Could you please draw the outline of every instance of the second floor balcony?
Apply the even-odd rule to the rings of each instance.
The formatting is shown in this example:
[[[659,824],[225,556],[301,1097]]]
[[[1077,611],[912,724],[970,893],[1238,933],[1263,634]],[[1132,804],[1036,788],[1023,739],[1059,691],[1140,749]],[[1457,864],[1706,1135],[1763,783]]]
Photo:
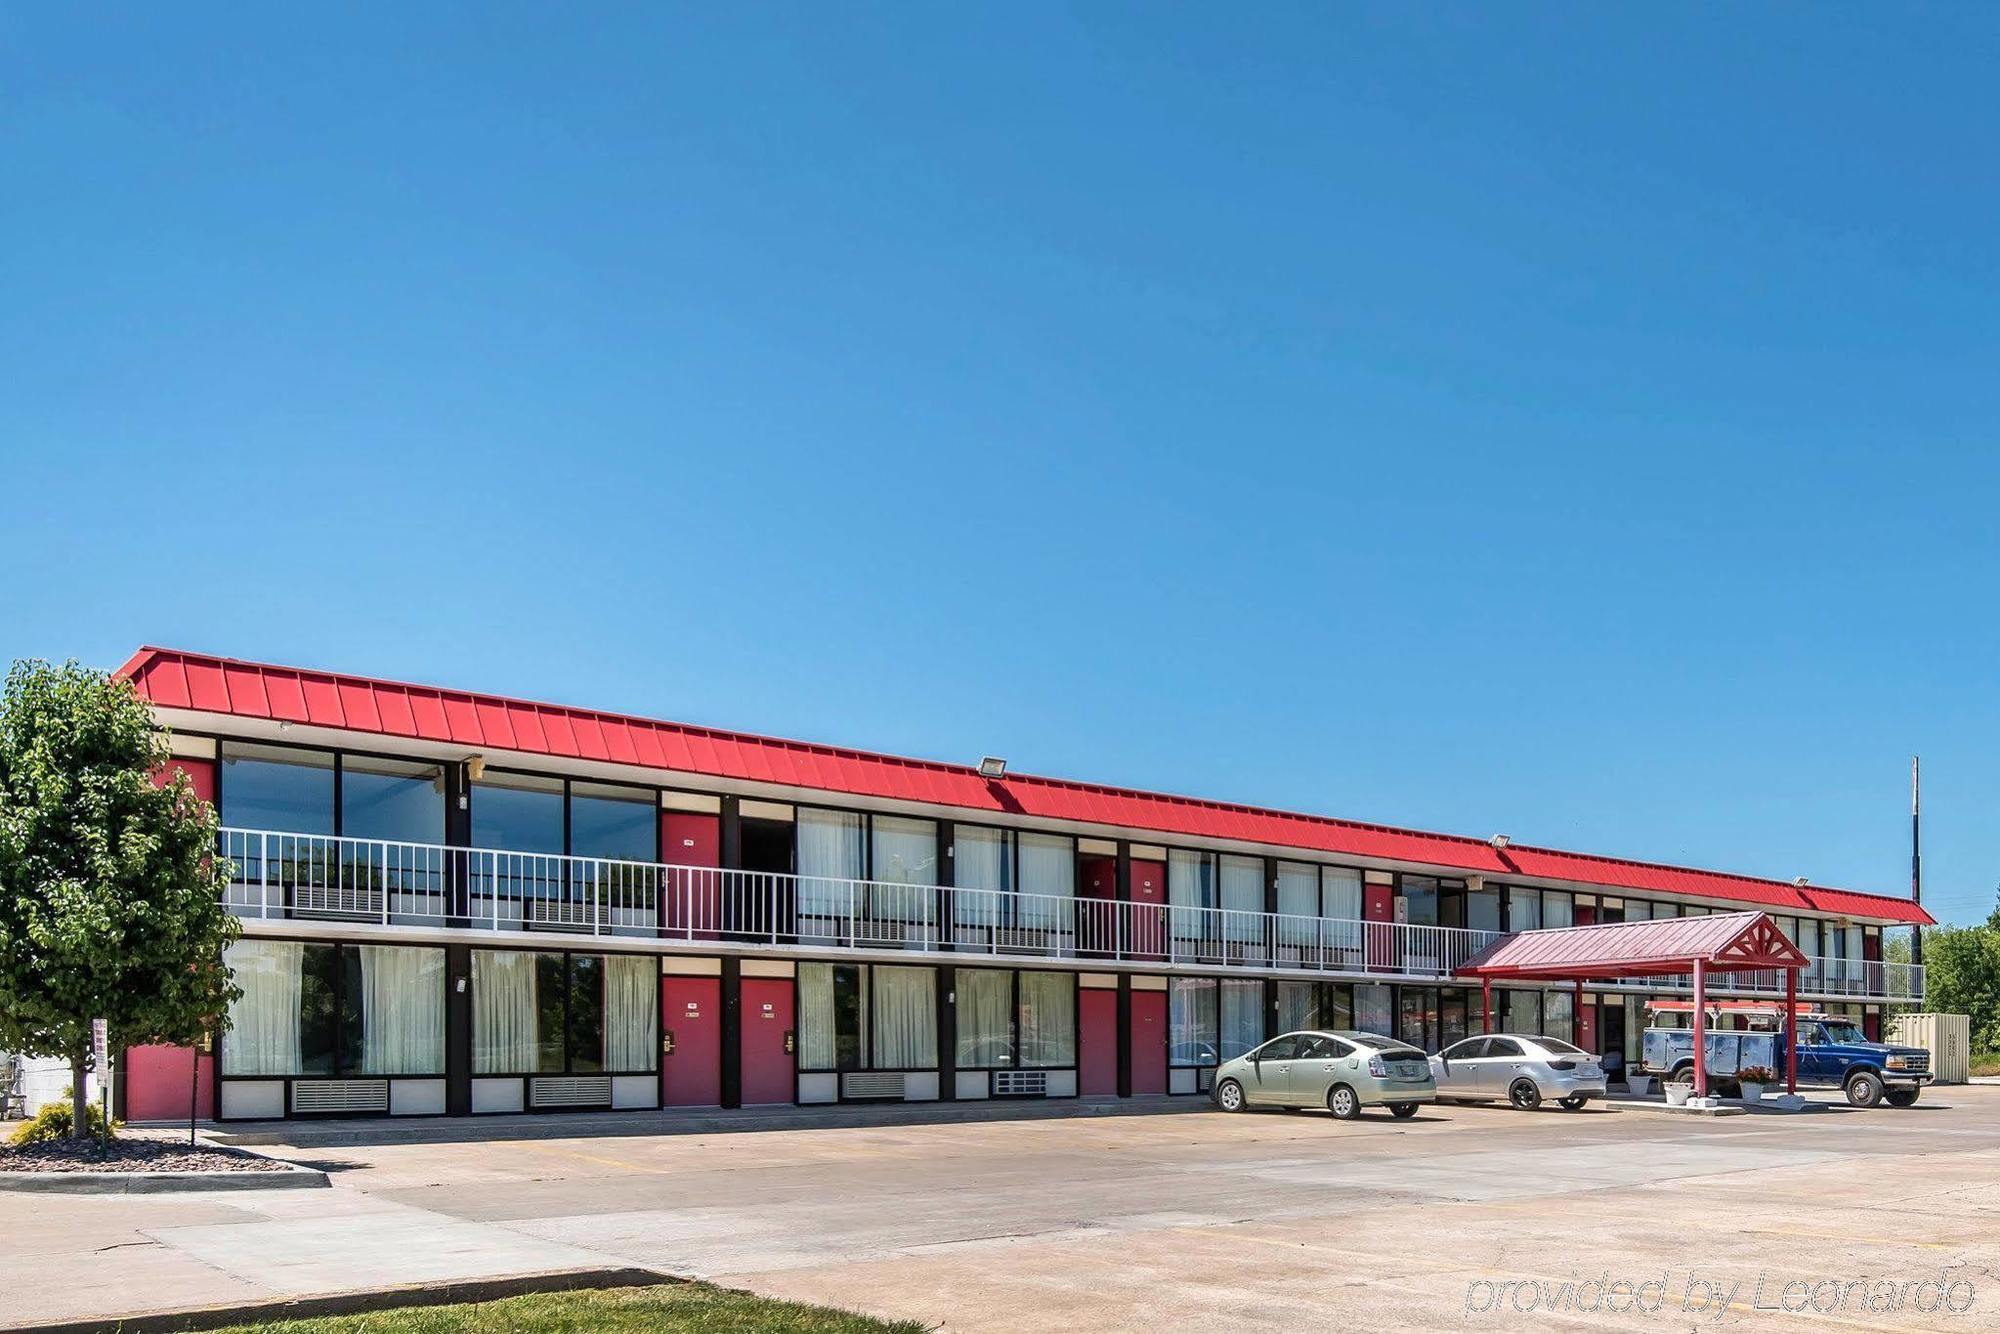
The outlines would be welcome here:
[[[779,947],[920,951],[952,955],[1017,956],[1445,980],[1501,933],[1439,926],[1302,916],[1214,907],[1046,895],[227,828],[219,844],[235,870],[225,903],[241,917],[271,921],[336,921],[503,932],[536,932]],[[1800,976],[1800,993],[1875,999],[1921,999],[1922,969],[1874,961],[1817,958]],[[1782,995],[1782,975],[1717,976],[1718,989]],[[1648,983],[1686,986],[1681,978]]]

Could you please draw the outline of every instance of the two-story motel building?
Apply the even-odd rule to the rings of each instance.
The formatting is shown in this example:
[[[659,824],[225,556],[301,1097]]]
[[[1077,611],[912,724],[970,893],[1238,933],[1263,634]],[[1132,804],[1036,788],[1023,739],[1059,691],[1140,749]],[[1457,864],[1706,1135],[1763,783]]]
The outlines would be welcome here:
[[[121,1095],[132,1120],[185,1116],[192,1082],[203,1113],[232,1119],[341,1114],[444,1114],[1202,1093],[1217,1063],[1291,1027],[1365,1028],[1434,1050],[1484,1025],[1479,993],[1454,977],[1457,966],[1500,932],[1760,908],[1813,960],[1799,994],[1879,1026],[1883,1003],[1921,998],[1920,970],[1883,960],[1883,931],[1931,920],[1909,900],[1029,776],[441,689],[145,648],[120,669],[172,734],[174,764],[217,809],[244,933],[228,957],[244,993],[212,1057],[157,1047],[128,1052]],[[1612,1060],[1635,1057],[1644,1000],[1675,991],[1656,980],[1627,987],[1500,990],[1498,1026],[1562,1036]],[[1777,977],[1739,974],[1710,983],[1725,994],[1775,996]]]

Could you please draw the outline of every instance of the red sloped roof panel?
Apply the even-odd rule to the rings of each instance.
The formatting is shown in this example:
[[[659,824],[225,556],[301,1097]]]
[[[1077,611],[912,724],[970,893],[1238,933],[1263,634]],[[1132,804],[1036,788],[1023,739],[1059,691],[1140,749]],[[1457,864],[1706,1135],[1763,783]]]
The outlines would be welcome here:
[[[1691,917],[1531,930],[1504,937],[1477,953],[1458,970],[1461,976],[1489,978],[1523,977],[1574,978],[1657,975],[1690,971],[1696,959],[1733,969],[1804,965],[1805,957],[1778,934],[1763,912],[1748,911]]]
[[[1027,775],[988,781],[968,767],[650,720],[617,717],[552,705],[292,669],[146,647],[119,669],[141,695],[162,707],[294,721],[534,753],[654,766],[716,778],[747,779],[828,792],[933,803],[993,817],[1014,814],[1108,825],[1160,835],[1250,841],[1332,855],[1416,863],[1503,878],[1515,874],[1633,891],[1667,893],[1794,911],[1813,909],[1920,924],[1932,919],[1906,899],[1788,885],[1781,881],[1514,845],[1500,852],[1483,840]],[[260,707],[248,682],[254,679],[264,696]],[[243,681],[240,700],[231,682]]]

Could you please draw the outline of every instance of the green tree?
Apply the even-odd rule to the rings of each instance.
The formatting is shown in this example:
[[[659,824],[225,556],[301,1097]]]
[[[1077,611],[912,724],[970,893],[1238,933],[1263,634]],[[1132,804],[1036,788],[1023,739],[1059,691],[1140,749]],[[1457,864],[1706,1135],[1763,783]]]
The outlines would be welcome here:
[[[1971,1045],[1976,1052],[2000,1051],[2000,906],[1986,924],[1956,928],[1934,928],[1924,932],[1925,1008],[1934,1012],[1967,1014],[1970,1018]]]
[[[216,816],[178,772],[164,788],[151,780],[168,756],[167,742],[128,683],[69,663],[18,662],[8,674],[0,704],[0,1047],[67,1060],[71,1066],[75,1134],[88,1135],[86,1076],[92,1067],[91,1020],[105,1018],[112,1047],[158,1042],[192,1045],[225,1022],[227,1006],[241,993],[228,979],[221,953],[239,929],[220,903],[229,868],[216,854]]]

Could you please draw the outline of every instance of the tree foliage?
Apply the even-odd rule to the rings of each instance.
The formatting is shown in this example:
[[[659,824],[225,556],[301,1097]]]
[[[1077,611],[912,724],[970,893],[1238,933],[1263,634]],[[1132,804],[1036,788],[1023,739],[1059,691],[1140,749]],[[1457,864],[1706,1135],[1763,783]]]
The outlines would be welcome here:
[[[220,1023],[237,992],[223,967],[222,951],[238,932],[235,920],[220,905],[229,870],[216,853],[216,816],[179,772],[163,787],[152,780],[168,757],[167,742],[128,683],[78,666],[21,661],[10,671],[0,703],[0,1048],[69,1060],[79,1090],[90,1065],[91,1020],[106,1018],[112,1047],[158,1042],[190,1045]]]
[[[1975,1051],[2000,1051],[2000,906],[1985,924],[1967,927],[1928,929],[1924,933],[1925,1009],[1942,1013],[1964,1013],[1970,1017],[1971,1045]]]

